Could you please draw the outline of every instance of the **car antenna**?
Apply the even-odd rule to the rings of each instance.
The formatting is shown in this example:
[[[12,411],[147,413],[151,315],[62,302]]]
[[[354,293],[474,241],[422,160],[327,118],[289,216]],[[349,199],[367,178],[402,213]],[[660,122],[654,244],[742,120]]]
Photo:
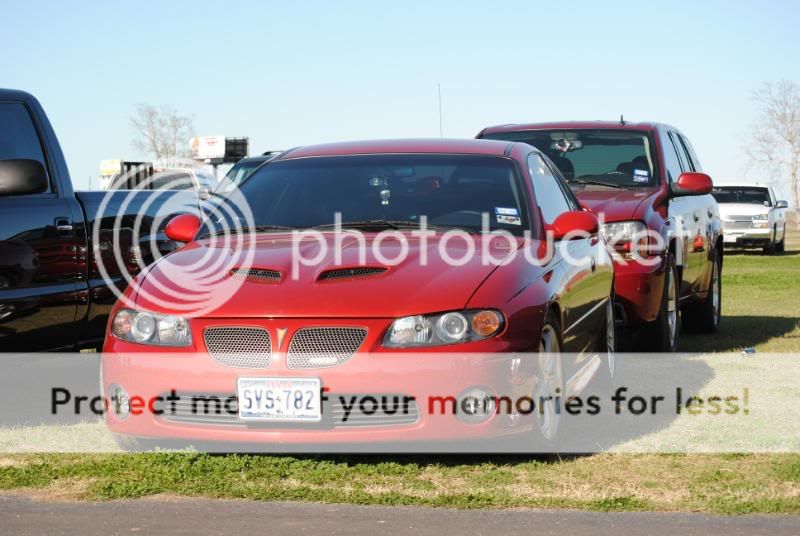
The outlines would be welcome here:
[[[619,126],[625,126],[625,121],[623,116],[622,114],[620,115]]]

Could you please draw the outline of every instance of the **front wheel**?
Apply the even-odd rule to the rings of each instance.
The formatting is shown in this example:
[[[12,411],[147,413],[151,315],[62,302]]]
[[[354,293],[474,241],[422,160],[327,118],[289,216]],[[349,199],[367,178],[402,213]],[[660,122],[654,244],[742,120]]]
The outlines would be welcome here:
[[[784,226],[782,236],[782,238],[780,242],[776,243],[775,247],[775,251],[778,253],[784,253],[785,251],[785,236],[786,232],[785,225]]]
[[[605,318],[598,353],[601,359],[601,364],[597,373],[600,384],[604,387],[608,387],[613,386],[616,374],[617,330],[614,305],[615,295],[612,289],[605,308]]]
[[[664,284],[658,318],[644,329],[644,349],[655,352],[673,352],[677,351],[680,317],[678,307],[680,281],[674,256],[670,253],[667,258],[664,279]]]
[[[538,357],[536,365],[536,382],[534,390],[535,412],[536,416],[535,423],[539,438],[547,442],[554,441],[557,437],[561,422],[561,416],[562,406],[565,401],[565,385],[560,351],[561,335],[559,323],[551,310],[546,316],[540,339]]]
[[[682,311],[683,320],[683,324],[686,329],[690,331],[713,333],[719,330],[721,319],[721,301],[722,297],[721,280],[721,258],[718,250],[714,256],[714,260],[712,264],[712,273],[706,298],[700,302],[689,305]]]

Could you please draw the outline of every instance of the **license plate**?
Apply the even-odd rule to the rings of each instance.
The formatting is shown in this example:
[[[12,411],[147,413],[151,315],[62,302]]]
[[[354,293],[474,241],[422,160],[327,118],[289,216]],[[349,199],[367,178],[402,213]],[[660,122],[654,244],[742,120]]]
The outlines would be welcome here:
[[[246,421],[299,422],[319,422],[321,418],[321,382],[319,378],[238,378],[237,382],[239,414],[239,419]]]

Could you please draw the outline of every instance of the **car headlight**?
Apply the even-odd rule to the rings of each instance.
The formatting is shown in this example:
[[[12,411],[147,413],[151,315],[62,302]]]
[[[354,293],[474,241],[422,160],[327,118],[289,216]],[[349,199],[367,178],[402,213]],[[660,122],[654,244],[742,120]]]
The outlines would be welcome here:
[[[616,251],[620,253],[627,254],[635,252],[642,256],[648,255],[648,234],[646,225],[640,221],[625,221],[604,224],[601,231],[609,246]]]
[[[121,309],[114,316],[111,329],[112,335],[122,340],[142,344],[165,346],[188,346],[191,342],[191,332],[188,320],[177,316],[125,309]]]
[[[450,312],[430,315],[418,315],[400,318],[395,320],[384,338],[383,347],[398,348],[442,345],[480,340],[490,337],[500,332],[504,324],[504,318],[500,312],[493,310],[471,310]]]
[[[756,214],[758,215],[754,215],[752,218],[753,221],[767,221],[768,219],[768,214]]]

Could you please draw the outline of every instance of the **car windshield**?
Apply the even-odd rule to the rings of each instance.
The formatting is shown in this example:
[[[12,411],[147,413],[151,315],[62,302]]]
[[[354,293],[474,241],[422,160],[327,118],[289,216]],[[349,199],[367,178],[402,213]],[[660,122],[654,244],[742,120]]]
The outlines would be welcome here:
[[[576,129],[574,130],[547,130],[493,133],[485,135],[486,138],[523,142],[533,146],[543,152],[554,162],[566,179],[574,187],[581,184],[585,186],[606,184],[613,187],[635,188],[658,186],[658,181],[653,156],[653,150],[650,137],[643,132],[595,129]]]
[[[333,227],[337,213],[341,214],[342,228],[355,227],[363,229],[400,229],[417,228],[424,215],[430,228],[456,228],[471,232],[481,232],[485,213],[489,230],[504,229],[520,236],[528,227],[528,218],[520,182],[512,162],[503,157],[463,155],[368,155],[304,158],[275,162],[263,166],[240,185],[238,194],[227,197],[226,204],[233,205],[240,196],[252,210],[254,223],[258,231]],[[211,217],[201,235],[213,233],[218,228]],[[221,224],[230,224],[230,216]]]
[[[266,161],[260,158],[258,159],[247,159],[239,161],[229,170],[221,181],[215,193],[220,194],[228,193],[234,189],[248,177],[261,165]]]
[[[739,187],[718,187],[713,190],[712,194],[718,203],[734,203],[755,204],[767,206],[772,206],[767,188]]]

